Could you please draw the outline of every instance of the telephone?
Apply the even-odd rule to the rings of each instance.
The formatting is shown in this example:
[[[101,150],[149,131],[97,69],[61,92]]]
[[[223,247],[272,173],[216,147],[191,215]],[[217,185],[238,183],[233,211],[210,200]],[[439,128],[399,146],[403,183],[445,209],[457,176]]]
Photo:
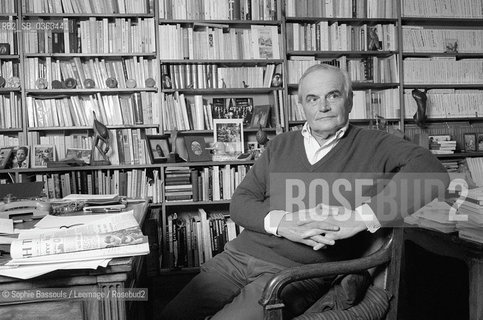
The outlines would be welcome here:
[[[0,204],[0,218],[12,218],[16,216],[22,215],[22,216],[31,214],[35,217],[36,216],[41,217],[49,214],[50,210],[50,204],[46,202],[39,201],[33,200],[22,200],[8,203],[4,203]]]

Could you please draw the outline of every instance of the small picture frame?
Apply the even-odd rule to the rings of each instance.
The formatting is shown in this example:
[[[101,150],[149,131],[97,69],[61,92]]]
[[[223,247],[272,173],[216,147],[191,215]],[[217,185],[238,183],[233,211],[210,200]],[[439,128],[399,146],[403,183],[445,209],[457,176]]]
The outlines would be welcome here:
[[[451,141],[451,136],[449,135],[429,135],[428,137],[430,142],[438,142]]]
[[[259,146],[257,141],[251,141],[247,142],[247,152],[253,152],[258,149],[259,149]]]
[[[29,168],[30,166],[30,148],[27,144],[27,146],[18,146],[14,148],[12,156],[13,161],[12,162],[12,168]]]
[[[477,151],[483,152],[483,133],[478,133],[477,136]]]
[[[166,162],[169,156],[170,151],[169,134],[164,134],[162,135],[146,135],[146,139],[147,147],[150,159],[152,164],[158,163],[162,163]]]
[[[79,160],[83,161],[87,164],[90,164],[92,150],[91,149],[73,148],[67,148],[65,158],[71,160]]]
[[[10,162],[14,147],[3,147],[1,148],[0,149],[0,169],[5,169],[9,163]]]
[[[443,48],[445,53],[458,53],[458,39],[454,38],[447,38],[443,40],[443,44],[444,48]]]
[[[212,159],[211,153],[206,148],[206,143],[204,137],[200,136],[185,136],[183,137],[188,156],[188,161],[192,162],[201,161],[211,161]]]
[[[56,160],[55,153],[55,146],[53,145],[36,145],[33,147],[32,158],[32,167],[37,168],[47,167],[47,163],[51,161],[55,161]]]
[[[476,134],[472,133],[465,133],[464,136],[464,146],[465,152],[473,152],[477,151],[477,145]]]
[[[214,152],[220,154],[234,155],[238,155],[244,152],[243,119],[213,119],[214,131]]]
[[[260,127],[265,128],[267,125],[270,118],[270,112],[271,106],[269,105],[259,105],[254,107],[253,115],[252,115],[250,127],[253,128],[258,128]]]

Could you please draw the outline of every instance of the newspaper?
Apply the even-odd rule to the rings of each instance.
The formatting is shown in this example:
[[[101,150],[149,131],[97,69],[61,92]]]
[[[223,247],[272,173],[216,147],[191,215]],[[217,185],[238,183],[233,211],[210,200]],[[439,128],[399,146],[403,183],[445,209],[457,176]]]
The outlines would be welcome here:
[[[96,220],[88,224],[63,226],[59,229],[43,229],[39,230],[35,233],[28,233],[19,235],[19,239],[13,241],[11,245],[10,253],[13,260],[17,262],[24,260],[32,259],[30,262],[39,261],[47,262],[54,260],[77,259],[91,258],[99,256],[101,252],[109,255],[113,257],[123,255],[136,255],[137,251],[134,251],[140,249],[139,254],[145,254],[145,246],[138,246],[149,243],[147,237],[143,235],[141,230],[134,216],[132,211],[122,213],[109,215],[102,219]],[[34,259],[33,258],[44,256],[56,256],[40,259]],[[104,250],[88,253],[85,251],[100,250]],[[128,249],[119,248],[128,246],[132,247]],[[75,254],[65,255],[68,253],[73,253]],[[111,249],[118,247],[118,249]]]

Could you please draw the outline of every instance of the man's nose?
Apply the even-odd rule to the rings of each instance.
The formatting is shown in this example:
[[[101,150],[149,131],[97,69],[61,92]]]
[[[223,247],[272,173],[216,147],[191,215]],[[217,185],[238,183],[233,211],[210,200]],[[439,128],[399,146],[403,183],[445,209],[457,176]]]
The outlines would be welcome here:
[[[330,106],[329,105],[325,99],[320,99],[318,102],[318,111],[323,112],[327,112],[331,110]]]

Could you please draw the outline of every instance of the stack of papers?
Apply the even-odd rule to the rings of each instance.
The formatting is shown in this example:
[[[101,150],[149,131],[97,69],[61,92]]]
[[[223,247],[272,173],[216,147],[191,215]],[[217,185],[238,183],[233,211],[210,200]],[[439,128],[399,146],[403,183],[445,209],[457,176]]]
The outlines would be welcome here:
[[[421,208],[413,214],[405,218],[404,220],[406,223],[433,230],[439,231],[445,233],[450,233],[456,231],[456,221],[450,220],[450,212],[451,206],[446,202],[436,199],[431,202],[425,206]]]
[[[458,210],[458,213],[465,218],[461,221],[457,223],[458,234],[460,238],[477,242],[483,243],[483,187],[479,187],[472,189],[468,190],[468,193]]]
[[[78,269],[85,268],[96,268],[100,266],[106,266],[111,258],[120,257],[130,257],[149,253],[149,246],[147,237],[143,235],[132,211],[113,214],[74,216],[47,216],[37,223],[35,228],[27,230],[19,230],[18,238],[12,241],[10,250],[11,260],[0,269],[0,275],[3,275],[25,279],[29,278],[58,269],[70,269],[74,263]]]

